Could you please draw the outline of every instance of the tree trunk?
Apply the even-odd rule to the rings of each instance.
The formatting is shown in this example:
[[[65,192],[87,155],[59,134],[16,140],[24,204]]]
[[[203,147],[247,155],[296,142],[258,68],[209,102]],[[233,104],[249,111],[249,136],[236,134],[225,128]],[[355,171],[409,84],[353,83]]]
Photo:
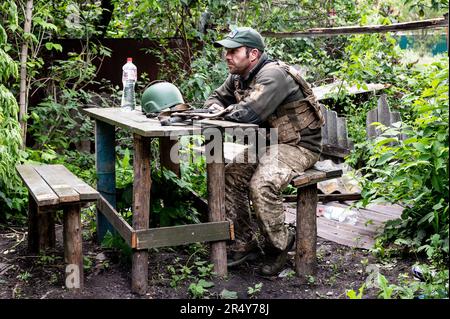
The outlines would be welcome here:
[[[26,66],[28,54],[28,40],[24,39],[22,46],[20,60],[20,86],[19,105],[20,109],[19,114],[19,120],[21,125],[22,133],[22,147],[25,148],[26,144],[26,137],[27,125],[26,118],[27,113],[28,93],[29,89],[27,86],[27,68]],[[24,35],[31,32],[31,28],[32,18],[33,4],[33,0],[27,0],[25,15],[24,30]]]

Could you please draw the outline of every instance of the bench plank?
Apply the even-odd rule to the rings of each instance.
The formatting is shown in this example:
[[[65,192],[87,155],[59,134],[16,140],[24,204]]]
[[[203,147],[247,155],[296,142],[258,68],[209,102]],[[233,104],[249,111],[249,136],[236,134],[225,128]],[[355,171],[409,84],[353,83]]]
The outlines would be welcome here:
[[[318,182],[342,176],[342,170],[332,170],[328,171],[311,168],[306,171],[302,174],[295,178],[291,181],[291,185],[295,187],[302,187],[317,183]]]
[[[59,198],[59,203],[64,203],[75,202],[80,201],[80,197],[78,193],[67,183],[62,180],[63,177],[58,174],[54,171],[54,165],[33,165],[34,168],[53,190],[57,194]]]
[[[53,174],[57,176],[61,183],[67,184],[71,186],[79,195],[81,200],[95,200],[99,198],[99,192],[89,185],[80,179],[75,175],[71,172],[63,165],[57,164],[59,165],[52,165],[51,168],[54,173]]]
[[[59,200],[58,196],[32,166],[28,165],[17,165],[16,168],[21,178],[24,182],[28,188],[37,205],[40,206],[54,205],[59,204]]]

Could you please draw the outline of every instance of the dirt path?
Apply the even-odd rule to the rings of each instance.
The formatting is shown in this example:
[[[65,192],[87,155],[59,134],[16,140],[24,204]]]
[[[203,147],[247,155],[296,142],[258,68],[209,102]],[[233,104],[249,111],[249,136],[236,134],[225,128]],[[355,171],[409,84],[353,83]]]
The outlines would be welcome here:
[[[85,287],[82,293],[67,291],[64,287],[64,272],[63,251],[61,237],[61,226],[57,226],[57,245],[55,250],[44,255],[28,255],[26,247],[25,228],[0,228],[0,299],[58,299],[62,298],[69,299],[168,299],[193,298],[193,292],[200,298],[208,298],[213,299],[230,297],[264,299],[346,299],[346,289],[357,290],[365,282],[370,270],[376,268],[392,282],[396,282],[399,273],[409,273],[413,260],[390,260],[388,264],[376,264],[375,258],[366,250],[351,248],[318,238],[318,276],[308,278],[308,283],[303,283],[293,275],[292,256],[284,272],[284,277],[262,277],[256,271],[261,259],[229,269],[229,277],[224,281],[210,276],[212,270],[208,267],[206,246],[200,244],[155,250],[150,250],[149,277],[149,287],[146,295],[138,296],[131,293],[130,264],[126,257],[117,250],[101,248],[90,239],[84,239],[83,244],[85,259]],[[376,290],[370,289],[365,291],[363,298],[376,298]],[[201,278],[210,283],[210,287],[206,287],[203,292],[197,283]],[[197,285],[188,289],[191,284]]]

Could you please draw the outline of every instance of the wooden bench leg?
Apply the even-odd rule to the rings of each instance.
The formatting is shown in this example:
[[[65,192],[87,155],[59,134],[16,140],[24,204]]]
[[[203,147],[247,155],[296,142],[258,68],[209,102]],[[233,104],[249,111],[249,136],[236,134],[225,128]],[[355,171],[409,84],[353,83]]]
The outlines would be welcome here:
[[[28,219],[28,249],[30,253],[38,253],[42,250],[44,251],[50,248],[55,248],[55,234],[54,211],[46,211],[43,209],[38,207],[33,197],[29,194]]]
[[[38,221],[38,208],[33,198],[30,194],[28,197],[28,251],[31,253],[39,253],[39,244]]]
[[[317,268],[316,252],[317,240],[317,227],[316,220],[317,198],[317,183],[300,189],[298,189],[297,200],[297,216],[296,239],[296,245],[295,268],[297,276],[304,278],[307,276],[316,274]]]
[[[55,221],[54,223],[55,212],[50,210],[46,211],[39,209],[37,215],[38,225],[39,249],[44,251],[50,248],[55,248]]]
[[[68,289],[83,289],[83,265],[82,242],[82,231],[80,211],[80,207],[79,203],[74,205],[71,205],[64,208],[63,231],[64,251],[64,255],[66,267],[66,277],[65,284]]]

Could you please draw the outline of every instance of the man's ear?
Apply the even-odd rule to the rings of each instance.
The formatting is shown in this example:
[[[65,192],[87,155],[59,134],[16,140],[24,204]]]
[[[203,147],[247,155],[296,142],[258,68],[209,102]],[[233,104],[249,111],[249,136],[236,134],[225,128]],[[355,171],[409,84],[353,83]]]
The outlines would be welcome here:
[[[258,59],[258,50],[256,49],[252,49],[250,53],[252,58],[251,60],[252,62]]]

